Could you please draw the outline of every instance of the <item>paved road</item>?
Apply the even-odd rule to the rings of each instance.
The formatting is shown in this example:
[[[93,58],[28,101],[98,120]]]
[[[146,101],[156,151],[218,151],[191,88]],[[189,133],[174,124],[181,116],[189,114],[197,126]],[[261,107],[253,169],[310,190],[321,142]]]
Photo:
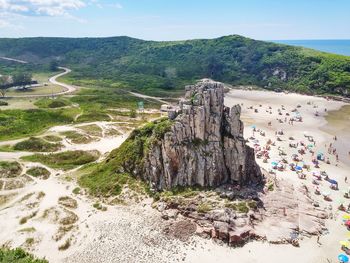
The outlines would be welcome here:
[[[16,59],[5,57],[1,57],[0,55],[0,59],[11,61],[16,62],[23,64],[27,64],[29,62],[25,61]]]
[[[6,98],[29,98],[46,97],[62,95],[68,94],[73,92],[76,91],[76,87],[75,87],[71,85],[60,82],[56,80],[58,78],[65,75],[70,73],[72,70],[68,68],[62,67],[58,68],[64,70],[64,72],[58,74],[50,78],[49,81],[50,83],[63,87],[65,90],[61,92],[57,93],[49,94],[27,95],[23,95],[9,96]],[[158,97],[150,96],[134,92],[126,91],[133,95],[133,96],[145,99],[150,99],[158,101],[164,104],[170,104],[170,103]],[[14,61],[21,63],[28,63],[28,62],[10,58],[0,57],[0,59],[4,59]]]
[[[133,96],[145,99],[150,99],[155,100],[164,104],[170,104],[170,103],[162,99],[162,98],[151,96],[146,95],[138,93],[127,91],[128,92],[132,95],[135,95]]]
[[[49,94],[27,95],[23,95],[9,96],[6,98],[29,98],[46,97],[62,95],[74,92],[76,89],[74,86],[57,81],[56,79],[60,77],[70,73],[71,71],[71,69],[63,67],[59,67],[59,69],[61,69],[65,71],[54,76],[49,79],[49,82],[55,85],[57,85],[63,87],[65,90],[61,92],[57,93]]]

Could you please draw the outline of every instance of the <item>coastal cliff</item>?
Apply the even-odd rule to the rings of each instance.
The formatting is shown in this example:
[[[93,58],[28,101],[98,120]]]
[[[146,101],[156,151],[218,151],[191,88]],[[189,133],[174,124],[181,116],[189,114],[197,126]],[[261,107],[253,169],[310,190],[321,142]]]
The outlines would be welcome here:
[[[255,161],[254,150],[247,145],[243,137],[243,124],[240,119],[241,110],[239,105],[229,108],[224,106],[224,84],[204,79],[195,85],[186,87],[185,99],[181,100],[178,108],[174,109],[171,115],[174,119],[168,131],[164,133],[163,138],[156,140],[150,145],[143,162],[143,171],[140,175],[145,180],[151,183],[152,187],[158,190],[169,189],[178,186],[191,186],[214,187],[224,184],[235,184],[244,185],[261,182],[261,171]]]

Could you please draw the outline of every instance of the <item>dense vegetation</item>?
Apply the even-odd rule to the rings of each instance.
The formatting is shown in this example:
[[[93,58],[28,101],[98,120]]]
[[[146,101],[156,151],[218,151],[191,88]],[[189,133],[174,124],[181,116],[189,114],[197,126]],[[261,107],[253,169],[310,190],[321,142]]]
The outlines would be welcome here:
[[[59,63],[72,68],[73,72],[65,77],[65,80],[78,85],[94,87],[130,88],[140,90],[147,93],[168,94],[172,91],[176,91],[185,84],[200,78],[207,77],[233,84],[253,84],[273,89],[279,88],[311,93],[332,93],[349,94],[350,88],[350,58],[343,56],[319,52],[303,48],[252,40],[239,36],[227,36],[215,39],[166,42],[144,41],[127,37],[70,39],[64,38],[36,38],[14,39],[0,39],[0,53],[10,57],[18,58],[36,63],[38,67],[47,68],[54,59],[59,58]]]
[[[111,153],[105,161],[89,168],[87,172],[80,177],[79,181],[80,185],[88,189],[91,194],[101,196],[117,195],[121,192],[123,185],[127,184],[131,187],[139,187],[140,182],[135,179],[142,166],[143,159],[151,144],[163,137],[165,133],[169,130],[172,122],[167,119],[161,119],[157,121],[148,123],[141,128],[134,130],[126,141],[118,148],[112,151]]]
[[[0,263],[48,263],[48,261],[43,259],[37,259],[32,255],[24,251],[23,249],[19,248],[14,249],[0,248]]]

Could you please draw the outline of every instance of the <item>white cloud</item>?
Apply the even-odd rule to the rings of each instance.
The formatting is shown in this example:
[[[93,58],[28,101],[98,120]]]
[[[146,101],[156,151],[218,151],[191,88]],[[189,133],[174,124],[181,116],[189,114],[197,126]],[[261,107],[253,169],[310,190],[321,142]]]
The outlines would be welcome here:
[[[85,1],[79,0],[0,0],[0,12],[7,12],[29,16],[37,15],[56,16],[62,16],[69,15],[70,11],[77,10],[86,6]]]

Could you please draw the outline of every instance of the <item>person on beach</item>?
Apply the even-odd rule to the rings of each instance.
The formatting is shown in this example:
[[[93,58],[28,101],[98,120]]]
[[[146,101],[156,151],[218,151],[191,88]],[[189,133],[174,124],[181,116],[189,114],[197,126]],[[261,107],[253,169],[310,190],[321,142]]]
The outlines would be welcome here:
[[[345,179],[345,183],[347,183],[347,177],[346,175],[344,181]],[[350,204],[349,203],[349,205],[350,205]]]

